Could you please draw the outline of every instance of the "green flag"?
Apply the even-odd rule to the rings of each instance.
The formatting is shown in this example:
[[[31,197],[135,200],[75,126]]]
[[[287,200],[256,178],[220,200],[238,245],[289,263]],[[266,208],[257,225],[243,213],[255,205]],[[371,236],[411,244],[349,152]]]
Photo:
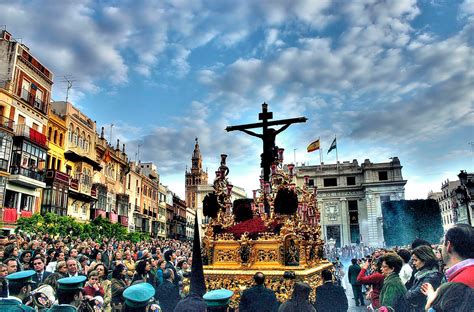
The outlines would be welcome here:
[[[335,137],[329,149],[328,150],[327,154],[329,154],[332,150],[337,148],[336,138]]]

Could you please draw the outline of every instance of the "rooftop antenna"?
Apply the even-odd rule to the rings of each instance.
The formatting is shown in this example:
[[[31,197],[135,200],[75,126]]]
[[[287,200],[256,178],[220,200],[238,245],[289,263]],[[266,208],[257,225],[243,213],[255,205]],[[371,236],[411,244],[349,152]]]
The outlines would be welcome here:
[[[73,85],[73,81],[74,83],[76,80],[71,78],[73,77],[69,75],[65,75],[61,77],[64,79],[60,81],[62,82],[66,82],[67,84],[66,99],[66,103],[68,102],[69,94],[69,92]]]

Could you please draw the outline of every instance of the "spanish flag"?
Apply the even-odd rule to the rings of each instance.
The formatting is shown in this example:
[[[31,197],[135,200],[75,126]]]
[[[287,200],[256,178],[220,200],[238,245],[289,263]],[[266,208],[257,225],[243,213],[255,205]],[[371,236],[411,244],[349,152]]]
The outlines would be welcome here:
[[[104,155],[103,159],[105,163],[107,163],[111,161],[112,159],[111,155],[110,154],[109,150],[105,150],[107,151],[104,154]]]
[[[316,150],[320,149],[320,139],[317,139],[317,140],[309,144],[307,148],[307,152],[312,152]]]

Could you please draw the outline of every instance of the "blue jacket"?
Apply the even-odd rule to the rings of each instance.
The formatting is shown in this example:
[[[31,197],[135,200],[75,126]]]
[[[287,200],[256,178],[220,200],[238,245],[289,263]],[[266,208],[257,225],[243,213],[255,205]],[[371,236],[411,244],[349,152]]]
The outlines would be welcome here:
[[[346,294],[343,287],[338,285],[331,282],[328,282],[316,288],[316,296],[315,307],[318,312],[322,311],[329,312],[347,312],[348,308],[348,302]]]

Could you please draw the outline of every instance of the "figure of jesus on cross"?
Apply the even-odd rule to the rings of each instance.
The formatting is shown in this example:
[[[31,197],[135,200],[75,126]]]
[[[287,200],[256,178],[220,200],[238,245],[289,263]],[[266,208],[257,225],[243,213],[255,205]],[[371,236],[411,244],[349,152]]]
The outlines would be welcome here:
[[[268,104],[264,103],[262,105],[262,111],[259,115],[259,120],[263,121],[260,123],[247,124],[234,126],[229,126],[225,129],[229,132],[237,130],[262,139],[263,143],[263,152],[261,156],[261,167],[263,170],[263,178],[265,183],[269,183],[271,166],[275,159],[276,154],[275,147],[275,139],[277,135],[288,128],[291,124],[296,123],[306,122],[307,118],[303,117],[279,120],[268,121],[273,118],[273,113],[268,111]],[[258,134],[247,129],[262,128],[262,133]],[[280,129],[268,128],[276,125],[283,125]],[[265,201],[265,209],[267,210],[266,203]]]

